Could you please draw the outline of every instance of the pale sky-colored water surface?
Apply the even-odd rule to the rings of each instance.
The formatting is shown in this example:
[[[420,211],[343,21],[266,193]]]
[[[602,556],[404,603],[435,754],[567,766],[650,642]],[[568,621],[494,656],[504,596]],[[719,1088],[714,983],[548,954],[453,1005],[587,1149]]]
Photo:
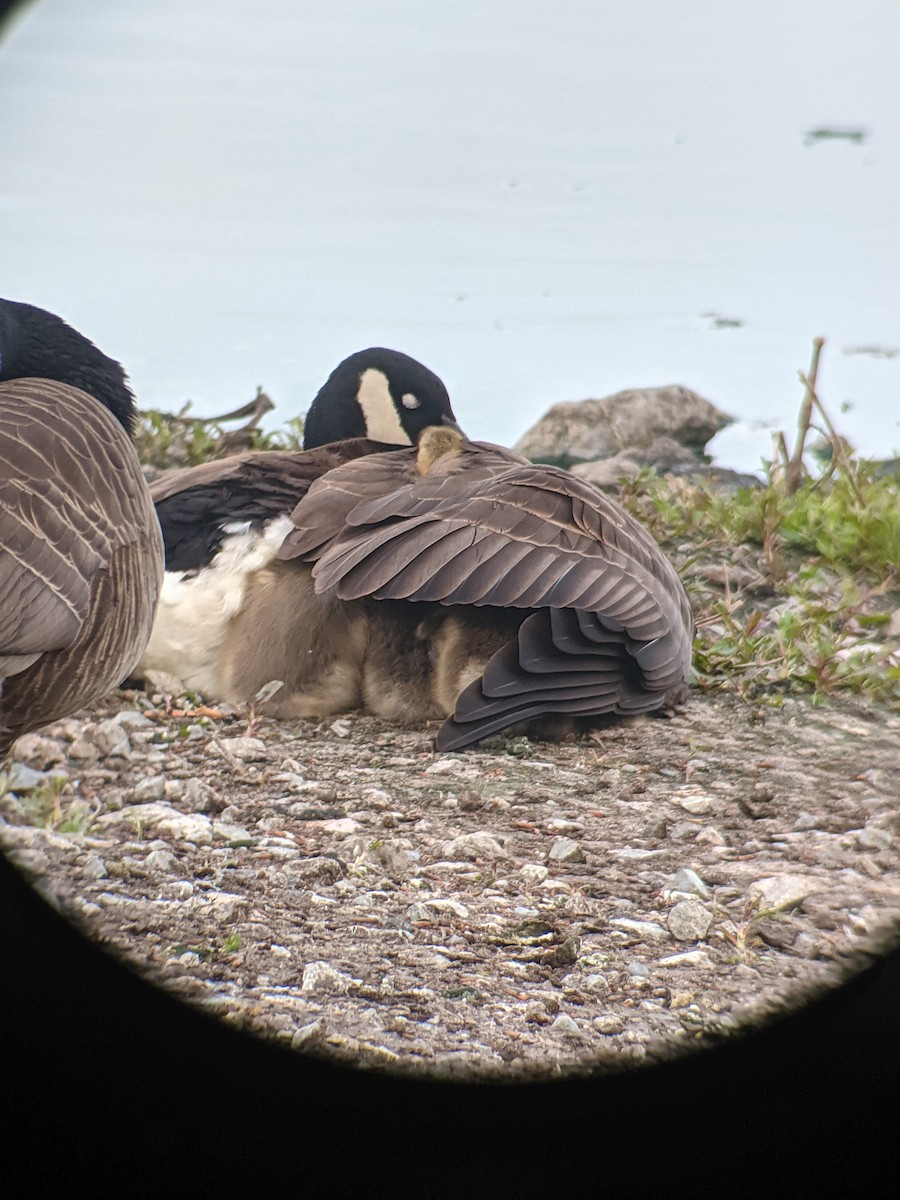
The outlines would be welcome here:
[[[680,381],[742,419],[711,445],[718,461],[751,470],[770,452],[769,426],[793,428],[813,336],[828,338],[820,369],[820,393],[862,453],[883,456],[900,449],[900,8],[896,0],[756,0],[428,0],[260,0],[251,7],[233,0],[42,0],[23,12],[0,46],[0,294],[56,310],[127,366],[142,405],[176,408],[189,397],[202,415],[235,407],[262,384],[278,403],[272,424],[303,410],[329,371],[346,354],[370,344],[390,345],[421,358],[448,382],[459,418],[471,435],[511,444],[553,401],[603,395],[621,388]],[[808,139],[819,128],[859,132],[859,137]]]

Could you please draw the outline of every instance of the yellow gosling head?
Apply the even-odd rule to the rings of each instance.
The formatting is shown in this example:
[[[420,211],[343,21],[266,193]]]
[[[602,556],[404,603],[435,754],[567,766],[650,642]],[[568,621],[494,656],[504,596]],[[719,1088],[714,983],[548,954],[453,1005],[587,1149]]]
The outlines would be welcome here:
[[[448,455],[458,453],[461,449],[465,440],[463,434],[457,429],[446,426],[432,426],[424,429],[419,439],[416,465],[419,475],[427,475],[438,460]]]

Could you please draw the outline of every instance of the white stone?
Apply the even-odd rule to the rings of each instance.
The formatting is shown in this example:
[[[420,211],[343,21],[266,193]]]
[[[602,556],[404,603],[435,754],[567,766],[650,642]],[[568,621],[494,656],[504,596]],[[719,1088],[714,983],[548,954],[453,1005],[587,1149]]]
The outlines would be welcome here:
[[[269,756],[269,752],[263,741],[257,738],[240,736],[219,739],[219,743],[227,752],[240,761],[259,761],[266,760]]]
[[[583,862],[585,856],[580,844],[571,838],[562,836],[555,838],[548,852],[548,859],[553,862]]]
[[[629,918],[612,918],[609,923],[612,927],[652,939],[668,939],[669,933],[663,926],[655,922],[638,920]]]
[[[561,1014],[554,1019],[548,1028],[553,1032],[578,1035],[580,1036],[582,1032],[577,1023],[569,1016],[565,1014]]]
[[[520,868],[518,873],[524,884],[528,886],[533,886],[541,883],[547,879],[549,872],[548,868],[542,864],[537,864],[527,863]]]
[[[151,803],[139,805],[129,805],[118,811],[104,814],[97,818],[98,824],[103,825],[125,822],[137,828],[149,829],[163,836],[192,842],[196,844],[207,844],[213,841],[212,825],[208,817],[198,814],[183,814],[162,803]]]
[[[698,966],[713,965],[708,953],[702,948],[671,955],[658,960],[658,965],[667,966]]]
[[[461,835],[445,843],[441,848],[441,855],[451,860],[455,858],[473,859],[480,858],[501,858],[507,856],[507,852],[502,843],[498,838],[486,832],[474,832]]]
[[[712,922],[712,913],[698,900],[685,900],[678,903],[669,911],[667,922],[668,928],[674,938],[680,941],[690,941],[701,940],[707,936]]]
[[[126,730],[114,718],[98,723],[91,732],[92,739],[103,755],[110,756],[129,757],[131,753],[131,745]]]
[[[322,992],[330,994],[347,994],[352,986],[358,985],[361,981],[337,970],[325,961],[313,961],[304,967],[301,984],[301,990],[305,992]]]
[[[679,797],[677,801],[682,809],[693,815],[704,815],[709,813],[714,807],[714,802],[711,797],[702,795],[691,795],[687,796]]]
[[[758,908],[762,910],[777,911],[796,907],[808,896],[816,892],[825,890],[825,884],[814,876],[787,874],[779,876],[767,877],[755,881],[748,887],[748,895],[751,900],[758,901]]]
[[[348,836],[358,831],[360,827],[359,823],[351,818],[347,817],[341,818],[330,818],[317,823],[317,827],[323,832],[339,836]]]

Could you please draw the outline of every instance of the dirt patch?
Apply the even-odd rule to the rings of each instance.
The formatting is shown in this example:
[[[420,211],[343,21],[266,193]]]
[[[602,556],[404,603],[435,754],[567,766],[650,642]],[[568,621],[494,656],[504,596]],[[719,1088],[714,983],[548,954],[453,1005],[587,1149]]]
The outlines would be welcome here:
[[[894,939],[900,903],[897,749],[900,719],[885,708],[844,700],[820,707],[796,698],[775,709],[702,694],[672,719],[644,718],[559,745],[498,738],[476,751],[436,757],[430,730],[400,732],[373,718],[353,715],[328,723],[248,722],[235,713],[216,719],[162,713],[139,693],[118,693],[96,712],[23,739],[1,808],[0,844],[43,894],[79,927],[160,986],[224,1019],[308,1053],[424,1075],[528,1077],[625,1067],[693,1050],[803,1002],[859,970]]]

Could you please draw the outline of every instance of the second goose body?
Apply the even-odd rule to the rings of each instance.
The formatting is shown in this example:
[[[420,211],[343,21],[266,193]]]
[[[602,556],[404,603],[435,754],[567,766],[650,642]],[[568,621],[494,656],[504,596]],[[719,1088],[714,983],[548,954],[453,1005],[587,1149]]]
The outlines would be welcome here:
[[[532,463],[501,447],[466,441],[456,425],[443,384],[419,363],[416,387],[407,382],[410,359],[381,357],[377,368],[367,361],[370,350],[346,360],[318,395],[307,420],[308,441],[326,441],[300,453],[251,453],[162,477],[153,489],[166,542],[167,581],[144,666],[166,669],[211,698],[250,704],[270,682],[281,686],[259,709],[278,718],[319,717],[359,707],[403,725],[443,718],[437,748],[456,750],[513,725],[538,721],[537,734],[613,715],[633,715],[671,706],[686,694],[693,628],[688,599],[674,569],[647,532],[607,495],[565,471]]]
[[[350,356],[335,368],[315,398],[306,417],[303,452],[250,452],[161,475],[151,489],[165,540],[166,575],[155,625],[139,671],[165,670],[179,677],[185,685],[212,698],[244,703],[254,698],[247,679],[257,674],[234,647],[241,644],[248,611],[260,610],[259,590],[269,578],[282,541],[291,528],[290,513],[315,480],[332,469],[376,451],[415,444],[422,430],[432,426],[457,427],[446,388],[436,375],[412,357],[377,346]],[[330,630],[338,632],[327,601],[306,588],[302,577],[310,574],[280,565],[274,568],[291,579],[286,598],[247,653],[264,676],[260,683],[283,677],[295,666],[305,686],[317,687],[319,699],[283,704],[291,690],[286,683],[281,697],[285,715],[318,715],[324,683],[318,668],[321,641],[296,664],[295,630],[320,629],[326,641]],[[338,685],[330,690],[337,709],[346,707],[347,690]]]

